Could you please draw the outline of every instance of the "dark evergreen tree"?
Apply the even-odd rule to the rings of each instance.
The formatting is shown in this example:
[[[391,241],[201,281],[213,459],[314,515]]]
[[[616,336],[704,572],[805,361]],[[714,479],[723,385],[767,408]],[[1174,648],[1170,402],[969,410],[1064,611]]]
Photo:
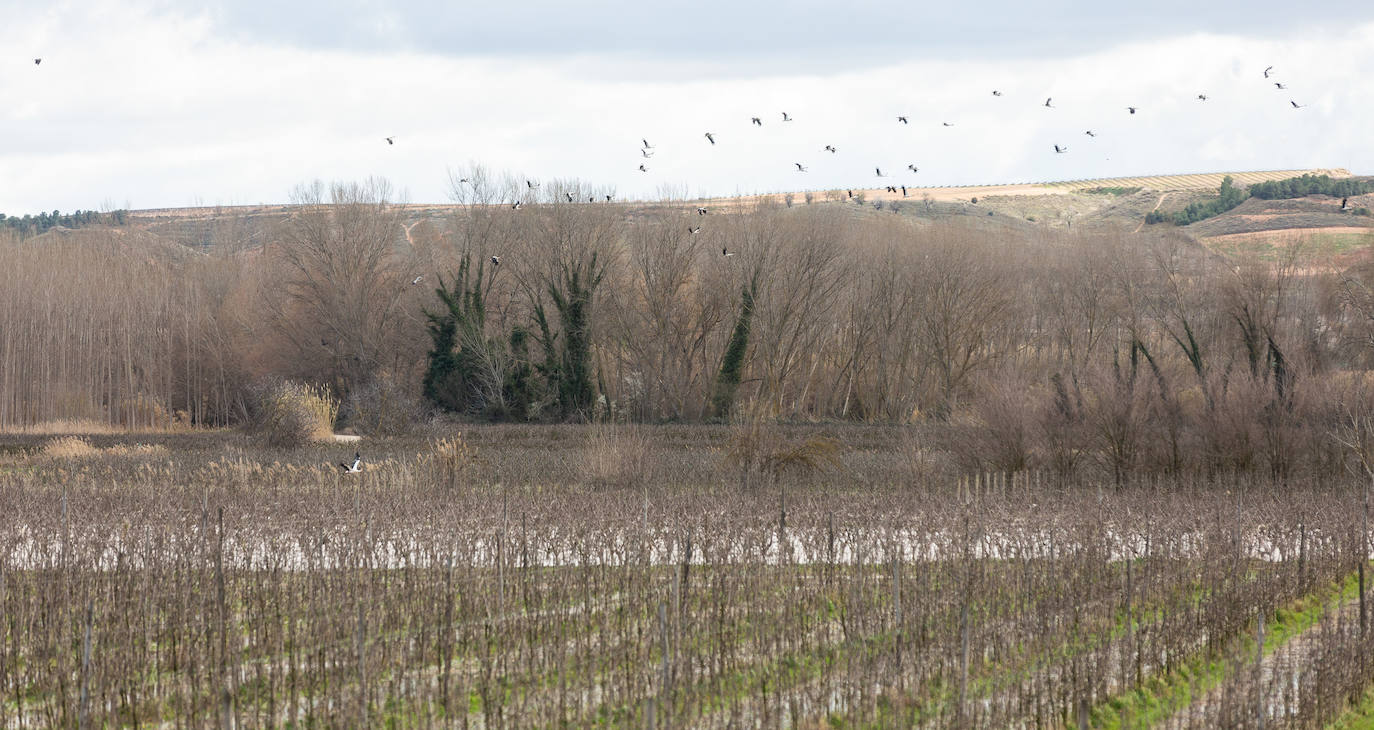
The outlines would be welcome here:
[[[711,411],[715,417],[723,419],[728,417],[733,407],[735,396],[741,381],[746,358],[759,277],[756,271],[749,284],[742,288],[740,312],[725,352],[712,395]]]

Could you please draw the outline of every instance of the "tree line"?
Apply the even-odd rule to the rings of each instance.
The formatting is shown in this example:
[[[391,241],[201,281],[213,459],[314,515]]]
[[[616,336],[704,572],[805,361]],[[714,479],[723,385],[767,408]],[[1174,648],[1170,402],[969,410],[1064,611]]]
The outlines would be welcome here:
[[[79,210],[66,214],[54,209],[51,213],[44,212],[36,215],[9,216],[0,212],[0,226],[23,235],[36,235],[56,227],[75,228],[93,225],[123,225],[127,223],[127,211],[117,210],[106,213],[89,210]]]
[[[445,219],[406,221],[384,182],[304,186],[291,217],[273,221],[225,218],[209,234],[215,244],[202,254],[137,230],[81,229],[0,245],[0,425],[12,428],[61,418],[150,426],[175,422],[230,426],[248,417],[254,385],[277,377],[326,385],[343,400],[342,424],[363,428],[361,414],[392,413],[377,423],[413,424],[436,410],[479,420],[697,422],[728,418],[737,410],[772,419],[938,424],[970,468],[1014,470],[1032,463],[1071,472],[1091,463],[1122,480],[1135,471],[1318,469],[1333,447],[1321,441],[1365,389],[1374,335],[1374,268],[1327,269],[1293,246],[1277,261],[1216,258],[1173,229],[1130,234],[1115,228],[992,230],[974,216],[926,220],[833,204],[756,207],[697,216],[691,206],[568,203],[604,192],[576,181],[546,181],[542,196],[515,210],[506,204],[524,183],[476,168],[455,185],[456,213]]]

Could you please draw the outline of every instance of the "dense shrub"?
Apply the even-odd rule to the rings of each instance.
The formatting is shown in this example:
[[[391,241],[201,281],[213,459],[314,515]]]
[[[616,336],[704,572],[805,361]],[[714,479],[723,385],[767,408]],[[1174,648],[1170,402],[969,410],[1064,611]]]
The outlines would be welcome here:
[[[253,430],[267,446],[281,448],[297,447],[313,441],[330,440],[340,404],[325,387],[286,381],[278,381],[258,388],[254,400],[254,415]]]
[[[1265,200],[1298,198],[1318,194],[1339,197],[1346,197],[1366,194],[1374,192],[1374,181],[1354,178],[1333,179],[1328,175],[1319,175],[1305,174],[1298,177],[1252,184],[1248,188],[1249,194],[1254,197]]]

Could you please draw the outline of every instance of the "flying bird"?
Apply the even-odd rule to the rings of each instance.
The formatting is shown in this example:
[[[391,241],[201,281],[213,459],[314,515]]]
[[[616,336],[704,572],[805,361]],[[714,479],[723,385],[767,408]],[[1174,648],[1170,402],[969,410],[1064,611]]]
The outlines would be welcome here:
[[[704,134],[704,135],[707,140],[713,145],[715,145],[715,141],[712,133],[708,132]]]
[[[422,281],[423,275],[421,275],[414,278],[411,282],[411,286],[417,285]]]
[[[757,117],[751,117],[751,123],[757,126],[762,126],[761,118]]]
[[[904,124],[909,124],[908,118],[905,116],[898,116],[897,121]]]
[[[998,97],[1003,96],[1001,92],[997,90],[994,90],[991,92],[994,97]]]
[[[1060,154],[1068,152],[1068,147],[1061,147],[1055,143],[1054,148],[1055,152]]]
[[[526,179],[527,187],[532,190],[541,186],[539,184]]]
[[[1044,106],[1048,108],[1053,108],[1052,103],[1052,97],[1048,97],[1044,103]]]
[[[573,198],[572,193],[568,192],[565,192],[565,194],[566,198],[569,203],[573,202]]]
[[[1348,197],[1343,197],[1341,203],[1340,209],[1343,210],[1347,209]]]
[[[799,163],[794,163],[798,169],[799,172],[806,172],[807,168],[802,165],[802,163],[797,162]]]
[[[606,194],[605,197],[605,201],[607,202],[611,202],[612,200],[612,195],[610,194]]]
[[[501,264],[501,259],[499,256],[493,255],[490,258],[490,260],[495,267],[499,267]]]
[[[942,126],[947,127],[951,127],[955,125],[953,124],[948,122],[944,122],[943,121]]]
[[[689,234],[695,235],[697,233],[701,230],[701,226],[694,227],[689,227],[688,230]]]
[[[1265,68],[1263,74],[1266,79],[1270,77],[1270,73],[1274,67],[1272,65]]]
[[[1087,130],[1086,132],[1085,130],[1085,134],[1090,137],[1096,137],[1095,133],[1091,130]]]
[[[361,461],[360,452],[355,452],[355,458],[351,465],[344,462],[339,463],[343,473],[348,474],[355,474],[361,472]]]
[[[1137,112],[1137,108],[1133,106],[1128,106],[1127,109],[1129,113],[1133,115]]]
[[[520,201],[516,201],[516,202],[512,204],[511,208],[515,210],[517,210],[521,207],[522,203]]]
[[[1296,102],[1292,100],[1290,100],[1290,104],[1291,104],[1293,108],[1298,109],[1302,108],[1306,105],[1301,105]]]
[[[836,148],[831,145],[826,145],[823,149],[825,151],[832,153],[832,154],[836,152]]]
[[[389,137],[385,138],[388,144],[390,145],[394,145],[394,137]]]
[[[907,169],[908,169],[914,173],[919,171],[918,167],[914,164],[908,164]]]
[[[1288,88],[1283,84],[1279,82],[1274,82],[1276,89],[1283,90]]]
[[[1205,94],[1197,94],[1197,99],[1201,101],[1205,101],[1208,100],[1208,96]]]
[[[875,173],[877,177],[885,177],[881,172],[880,168],[876,167],[875,168]]]
[[[781,112],[783,122],[789,122],[793,119],[787,114],[789,113],[785,112]]]
[[[638,165],[638,170],[642,172],[648,172],[648,171],[647,167],[643,164]]]
[[[727,257],[730,256],[736,255],[736,252],[730,252],[729,253],[728,248],[723,248],[722,251],[723,256]]]
[[[648,143],[647,139],[642,139],[643,147],[645,149],[653,149],[653,146]]]
[[[700,206],[696,208],[697,215],[702,216],[707,215],[708,211],[707,207],[700,207]]]
[[[903,197],[907,197],[907,188],[905,185],[901,185],[901,190]]]

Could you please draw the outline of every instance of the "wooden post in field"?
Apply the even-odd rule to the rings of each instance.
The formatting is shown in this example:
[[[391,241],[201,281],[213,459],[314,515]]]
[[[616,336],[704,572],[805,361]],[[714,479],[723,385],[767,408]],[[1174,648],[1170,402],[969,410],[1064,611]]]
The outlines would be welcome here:
[[[670,665],[671,661],[669,637],[666,616],[666,606],[661,600],[658,605],[658,621],[662,648],[661,667],[661,678],[659,696],[663,697],[668,710],[665,714],[665,727],[671,727],[670,717],[673,706],[671,694],[671,680]]]
[[[89,686],[92,624],[93,620],[93,603],[89,598],[86,605],[82,660],[81,682],[78,721],[78,726],[81,730],[90,727],[89,708]]]
[[[968,618],[968,601],[966,597],[961,608],[961,639],[962,647],[961,652],[958,703],[956,710],[956,727],[965,727],[965,708],[967,692],[969,654],[970,648]]]
[[[1259,613],[1257,632],[1257,654],[1255,674],[1255,685],[1257,708],[1257,726],[1259,730],[1264,730],[1266,715],[1265,698],[1263,690],[1263,675],[1262,666],[1264,654],[1264,611],[1262,608]]]

